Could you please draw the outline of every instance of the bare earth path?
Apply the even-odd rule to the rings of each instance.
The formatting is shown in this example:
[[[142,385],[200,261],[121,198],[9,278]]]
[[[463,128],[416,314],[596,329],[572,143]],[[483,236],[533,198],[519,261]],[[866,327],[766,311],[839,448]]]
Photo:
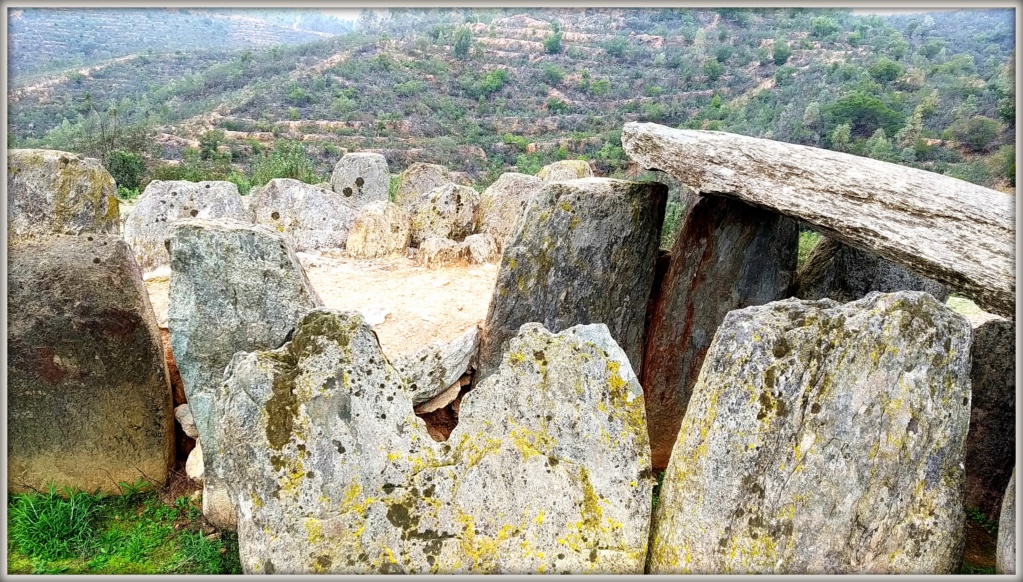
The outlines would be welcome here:
[[[299,257],[313,286],[327,307],[340,310],[357,310],[363,312],[373,325],[385,354],[391,358],[438,340],[449,341],[475,325],[482,325],[492,295],[498,268],[497,264],[463,265],[429,269],[415,265],[411,260],[403,257],[367,260],[308,255],[301,253]],[[166,326],[166,314],[169,296],[169,280],[165,277],[148,278],[146,283],[160,326]]]

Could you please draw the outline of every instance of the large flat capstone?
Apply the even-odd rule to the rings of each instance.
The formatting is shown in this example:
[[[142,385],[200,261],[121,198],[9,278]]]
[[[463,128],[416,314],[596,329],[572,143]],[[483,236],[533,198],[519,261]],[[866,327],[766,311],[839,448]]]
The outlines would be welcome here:
[[[1011,319],[1015,316],[1015,197],[947,176],[844,153],[719,132],[673,129],[656,124],[629,122],[623,128],[622,143],[627,154],[644,167],[664,170],[700,193],[735,197],[804,221],[827,236],[892,261],[916,273],[949,284],[952,289],[967,293],[984,309]]]

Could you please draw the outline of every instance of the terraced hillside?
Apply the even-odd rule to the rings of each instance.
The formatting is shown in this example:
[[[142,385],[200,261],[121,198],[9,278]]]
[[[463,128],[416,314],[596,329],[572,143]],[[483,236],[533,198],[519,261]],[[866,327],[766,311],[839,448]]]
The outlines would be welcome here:
[[[300,45],[275,48],[138,55],[31,90],[14,89],[9,125],[18,145],[49,144],[83,148],[114,125],[151,124],[163,145],[147,164],[158,167],[160,158],[190,164],[220,157],[220,173],[243,175],[281,138],[301,142],[321,180],[343,150],[373,149],[385,154],[395,171],[414,161],[436,162],[470,173],[483,184],[513,167],[530,173],[551,160],[569,157],[589,159],[601,175],[620,175],[630,170],[617,136],[624,122],[634,120],[721,130],[843,150],[950,174],[990,186],[1010,188],[1009,164],[1014,158],[1013,12],[992,10],[891,17],[853,15],[851,11],[717,9],[405,10],[392,10],[386,18],[361,20],[357,32]]]

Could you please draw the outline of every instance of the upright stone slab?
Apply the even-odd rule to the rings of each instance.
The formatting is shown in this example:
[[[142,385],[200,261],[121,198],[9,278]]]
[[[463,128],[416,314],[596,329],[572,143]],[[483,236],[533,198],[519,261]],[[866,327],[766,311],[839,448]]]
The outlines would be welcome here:
[[[223,379],[225,367],[236,352],[275,348],[283,344],[303,313],[321,304],[296,257],[280,235],[266,228],[227,220],[215,222],[194,220],[176,224],[168,243],[172,270],[168,319],[172,348],[203,448],[208,496],[204,501],[217,505],[218,476],[211,471],[212,462],[226,450],[216,439],[218,420],[214,413],[214,402]],[[207,519],[222,525],[232,525],[233,515],[207,515]]]
[[[282,234],[291,249],[296,252],[327,248],[342,248],[357,214],[357,209],[336,192],[291,179],[282,178],[272,180],[251,197],[250,206],[256,223],[264,225]]]
[[[450,183],[458,183],[455,177],[447,169],[440,165],[417,162],[411,165],[400,174],[394,202],[403,207],[407,206],[421,196],[437,188]]]
[[[704,364],[667,469],[655,518],[648,572],[653,573],[879,574],[886,573],[949,574],[959,570],[964,548],[963,460],[970,408],[970,323],[923,292],[875,293],[844,306],[827,299],[815,302],[792,299],[730,312],[718,330]]]
[[[995,574],[1016,574],[1015,500],[1016,482],[1015,468],[1013,468],[1010,480],[1005,490],[1000,515],[997,541]]]
[[[752,207],[742,202],[718,197],[697,197],[684,218],[673,248],[671,264],[657,293],[657,303],[653,305],[644,353],[642,384],[645,394],[653,467],[659,470],[666,467],[691,395],[708,349],[718,327],[730,310],[759,305],[787,297],[797,266],[798,227],[795,222],[776,213]]]
[[[947,286],[931,279],[915,274],[896,264],[866,251],[862,251],[830,238],[822,237],[797,274],[795,295],[799,298],[811,300],[830,298],[840,302],[852,301],[863,297],[872,291],[893,292],[903,290],[928,292],[941,302],[946,300],[950,292]]]
[[[549,329],[559,331],[578,324],[605,323],[638,374],[642,361],[645,315],[650,294],[666,200],[666,189],[662,184],[591,178],[569,182],[549,184],[531,198],[523,216],[505,249],[481,339],[478,377],[484,378],[496,369],[508,341],[525,322],[539,322]]]
[[[154,180],[148,185],[138,200],[134,210],[124,223],[124,238],[133,249],[137,261],[144,272],[150,271],[170,263],[165,243],[175,222],[194,218],[205,220],[233,219],[251,223],[252,213],[244,207],[236,185],[225,181],[209,181],[199,182]]]
[[[390,182],[390,175],[386,159],[382,154],[367,152],[346,153],[335,165],[331,178],[330,184],[333,191],[341,195],[346,202],[357,208],[374,201],[387,201]]]
[[[530,197],[542,188],[543,181],[537,177],[519,173],[510,172],[503,174],[490,186],[481,193],[480,206],[479,232],[492,234],[497,238],[503,248],[504,243],[520,218]]]
[[[420,243],[431,237],[449,238],[459,242],[475,232],[480,195],[471,187],[448,183],[420,195],[408,205],[411,229],[411,245],[418,247]]]
[[[410,221],[407,213],[400,207],[388,201],[375,201],[367,204],[360,209],[348,233],[345,246],[349,256],[356,258],[374,258],[403,253],[408,249],[410,242]]]
[[[477,353],[479,340],[478,329],[474,327],[449,342],[440,341],[434,342],[414,351],[403,353],[396,357],[392,363],[397,371],[408,383],[408,389],[413,405],[418,405],[427,402],[453,385],[464,374],[469,370]]]
[[[726,195],[806,222],[822,233],[970,294],[983,309],[1012,319],[1015,315],[1015,197],[952,177],[844,153],[721,132],[671,129],[657,124],[629,122],[623,127],[622,142],[627,155],[643,167],[664,170],[697,192]]]
[[[221,440],[234,454],[220,457],[239,516],[238,530],[242,565],[246,574],[353,573],[566,573],[641,574],[645,561],[652,486],[640,388],[626,358],[603,326],[578,327],[554,336],[537,325],[524,326],[496,374],[466,395],[461,405],[460,422],[445,443],[434,442],[414,412],[407,387],[385,358],[370,327],[358,314],[316,310],[303,317],[292,340],[277,350],[237,354],[229,366],[218,407],[222,411]]]
[[[166,481],[174,452],[174,420],[169,382],[155,317],[139,270],[127,245],[119,237],[100,235],[66,236],[54,235],[45,240],[22,243],[8,248],[7,337],[8,491],[46,490],[47,481],[84,490],[120,493],[118,482],[132,483],[141,478],[161,487]]]
[[[8,243],[12,244],[62,234],[76,235],[84,233],[119,234],[119,208],[114,180],[98,160],[56,150],[13,149],[8,151],[7,195]]]
[[[999,518],[1002,497],[1015,465],[1016,403],[1016,334],[1014,322],[1001,318],[994,318],[982,322],[973,328],[972,361],[972,404],[969,433],[966,447],[966,488],[965,507],[978,509],[994,522]]]
[[[545,183],[595,177],[588,163],[582,160],[563,160],[545,166],[538,171],[537,177]]]

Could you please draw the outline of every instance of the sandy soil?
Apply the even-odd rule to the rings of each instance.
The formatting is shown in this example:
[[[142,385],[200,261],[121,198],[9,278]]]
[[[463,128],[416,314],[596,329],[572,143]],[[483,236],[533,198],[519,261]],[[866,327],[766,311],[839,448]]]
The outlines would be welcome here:
[[[434,341],[449,341],[474,326],[483,324],[496,279],[498,264],[462,265],[429,269],[415,265],[411,260],[404,257],[364,260],[299,253],[299,257],[313,286],[327,308],[342,310],[359,310],[373,325],[384,352],[390,357],[419,348]],[[160,326],[165,326],[169,295],[169,274],[165,271],[147,275],[146,285]]]

